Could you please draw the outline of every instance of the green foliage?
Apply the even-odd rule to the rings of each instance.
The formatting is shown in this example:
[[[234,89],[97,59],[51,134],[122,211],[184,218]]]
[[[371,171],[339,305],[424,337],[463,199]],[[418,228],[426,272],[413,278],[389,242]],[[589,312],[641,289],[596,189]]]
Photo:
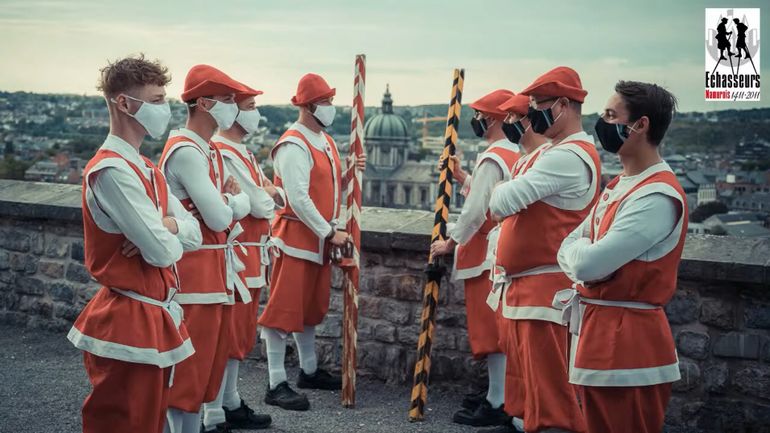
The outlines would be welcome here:
[[[728,212],[729,210],[726,204],[718,201],[714,201],[705,203],[697,207],[690,215],[690,220],[693,222],[700,223],[711,216],[717,214],[723,214]]]

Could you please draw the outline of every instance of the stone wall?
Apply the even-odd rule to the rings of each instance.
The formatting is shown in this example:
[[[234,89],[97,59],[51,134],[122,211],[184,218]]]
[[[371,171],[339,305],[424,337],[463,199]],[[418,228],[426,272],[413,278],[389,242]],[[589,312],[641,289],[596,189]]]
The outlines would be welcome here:
[[[701,236],[689,236],[682,261],[678,291],[666,309],[678,347],[683,379],[674,384],[674,394],[667,416],[668,432],[767,432],[770,425],[770,240]],[[98,286],[84,269],[79,186],[0,181],[0,321],[64,333]],[[394,383],[410,383],[414,362],[424,279],[423,271],[433,216],[429,212],[366,208],[363,212],[362,268],[359,327],[359,373]],[[483,383],[484,365],[471,360],[465,325],[462,285],[445,281],[441,286],[431,373],[432,383],[447,386]],[[331,366],[340,365],[342,317],[341,273],[334,271],[330,314],[318,330],[320,362]],[[262,357],[259,349],[252,355]]]

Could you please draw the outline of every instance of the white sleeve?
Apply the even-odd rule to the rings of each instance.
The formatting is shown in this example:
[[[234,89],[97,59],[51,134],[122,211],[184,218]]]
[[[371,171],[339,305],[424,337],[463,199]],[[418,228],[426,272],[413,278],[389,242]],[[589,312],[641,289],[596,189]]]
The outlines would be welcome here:
[[[163,225],[160,213],[148,195],[136,176],[115,167],[101,169],[91,181],[91,188],[98,205],[118,227],[128,240],[137,247],[143,259],[150,265],[163,268],[170,266],[182,257],[183,250],[182,245],[178,238]]]
[[[570,243],[563,243],[559,252],[559,263],[568,274],[572,274],[576,281],[590,282],[603,279],[609,276],[622,266],[642,255],[669,236],[675,227],[680,212],[678,203],[674,199],[663,194],[655,193],[640,198],[624,205],[618,212],[606,235],[593,244],[588,237],[582,237]]]
[[[178,231],[176,235],[177,239],[181,242],[184,251],[193,251],[200,248],[202,241],[202,236],[198,220],[189,212],[185,209],[177,197],[168,192],[168,215],[172,217],[176,220]]]
[[[262,188],[257,185],[251,176],[249,169],[245,165],[241,159],[224,157],[224,161],[229,171],[240,185],[242,190],[249,202],[248,209],[248,214],[256,218],[265,219],[272,219],[274,216],[275,203],[268,193]]]
[[[227,193],[224,194],[228,199],[227,203],[233,211],[233,220],[236,221],[241,219],[250,213],[250,201],[248,195],[242,190],[238,195],[234,195]],[[223,160],[223,181],[226,181],[231,175],[227,165]]]
[[[575,276],[569,252],[575,242],[585,242],[583,239],[590,241],[590,226],[592,222],[592,213],[589,213],[586,219],[567,236],[562,242],[557,255],[557,260],[560,267],[565,274],[574,282],[580,282]]]
[[[475,233],[479,230],[486,220],[486,217],[489,206],[490,197],[493,189],[496,184],[503,179],[503,174],[497,164],[486,160],[481,163],[476,169],[470,184],[470,191],[464,204],[459,217],[450,234],[451,238],[461,245],[467,243]]]
[[[576,154],[570,150],[554,148],[542,154],[530,169],[515,178],[500,185],[494,189],[490,203],[490,210],[498,216],[505,217],[519,212],[531,204],[551,196],[557,195],[568,198],[576,198],[582,196],[590,186],[591,174],[590,169],[584,161]]]
[[[294,143],[286,142],[279,147],[274,157],[274,165],[282,180],[286,198],[299,219],[319,237],[324,238],[331,233],[332,227],[323,217],[317,209],[308,194],[311,167],[309,157],[306,150]]]
[[[209,175],[209,160],[200,152],[192,147],[186,146],[178,149],[171,154],[165,166],[167,172],[180,182],[200,214],[205,224],[213,231],[220,232],[228,228],[233,219],[233,208],[225,203],[219,190],[211,181]]]

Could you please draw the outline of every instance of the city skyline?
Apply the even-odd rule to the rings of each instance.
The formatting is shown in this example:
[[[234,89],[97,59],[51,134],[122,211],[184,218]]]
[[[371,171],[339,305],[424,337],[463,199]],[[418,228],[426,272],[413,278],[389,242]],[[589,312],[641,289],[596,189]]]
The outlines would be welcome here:
[[[0,22],[7,34],[0,55],[9,60],[0,71],[0,90],[97,95],[95,87],[99,68],[109,60],[140,52],[167,65],[172,75],[168,96],[178,98],[188,68],[202,62],[217,66],[235,78],[265,91],[258,104],[287,105],[300,76],[307,72],[321,73],[338,90],[336,104],[351,105],[353,59],[356,53],[367,53],[367,106],[378,106],[386,83],[390,83],[396,105],[444,104],[448,101],[452,68],[463,67],[466,71],[464,102],[469,102],[498,87],[518,91],[543,72],[561,64],[577,69],[589,93],[583,114],[600,111],[618,78],[655,82],[669,88],[680,100],[680,112],[769,107],[767,100],[758,103],[706,102],[703,96],[704,3],[688,0],[671,4],[656,0],[639,9],[608,2],[518,4],[497,0],[480,3],[425,0],[410,5],[392,0],[373,3],[338,0],[319,3],[288,1],[265,4],[242,0],[227,2],[216,8],[203,2],[151,2],[143,0],[125,4],[112,1],[76,0],[67,2],[0,0]],[[760,7],[760,1],[750,1],[742,7]]]

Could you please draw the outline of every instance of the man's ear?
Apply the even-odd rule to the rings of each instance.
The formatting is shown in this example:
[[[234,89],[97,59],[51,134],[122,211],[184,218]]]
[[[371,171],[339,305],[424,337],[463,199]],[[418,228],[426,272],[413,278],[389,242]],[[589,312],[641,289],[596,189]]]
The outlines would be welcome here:
[[[649,129],[650,123],[649,119],[647,116],[643,116],[641,117],[640,117],[635,128],[639,133],[646,134]]]
[[[114,101],[114,105],[117,110],[126,113],[130,112],[128,104],[128,99],[124,94],[120,94],[110,98]]]

